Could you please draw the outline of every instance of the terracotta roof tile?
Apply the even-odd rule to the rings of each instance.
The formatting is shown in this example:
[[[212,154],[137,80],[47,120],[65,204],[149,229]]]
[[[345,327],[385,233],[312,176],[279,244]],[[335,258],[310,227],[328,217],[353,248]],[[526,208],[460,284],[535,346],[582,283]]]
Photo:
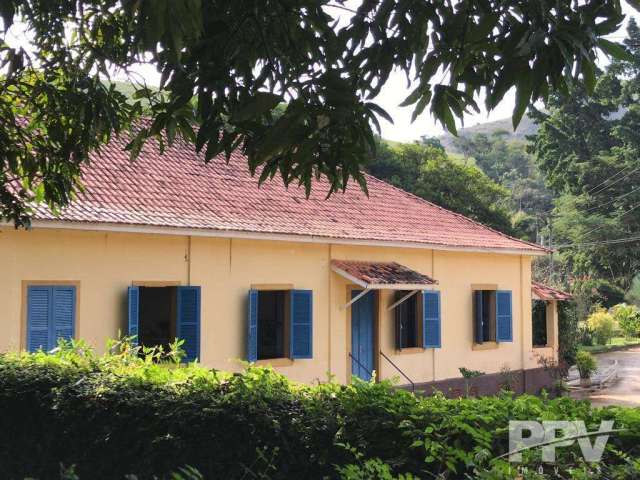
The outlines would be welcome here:
[[[332,260],[332,266],[342,271],[368,285],[392,285],[403,284],[408,285],[433,285],[439,282],[426,275],[417,272],[395,262],[381,262],[338,260]]]
[[[151,226],[309,236],[324,238],[419,244],[447,247],[521,251],[532,253],[545,253],[543,247],[513,238],[405,192],[367,174],[369,194],[368,198],[356,184],[349,185],[345,193],[337,193],[326,199],[329,184],[324,180],[314,181],[311,196],[307,199],[303,188],[292,185],[287,189],[278,177],[258,187],[257,178],[250,176],[246,157],[235,151],[228,163],[220,156],[207,163],[193,151],[193,147],[177,142],[161,156],[154,141],[146,143],[137,161],[131,162],[124,149],[126,139],[116,139],[91,156],[91,163],[83,167],[81,176],[86,189],[56,218],[46,206],[36,207],[35,219]]]
[[[545,285],[537,282],[532,282],[531,289],[534,296],[541,300],[557,300],[561,301],[565,300],[569,300],[573,298],[571,294]]]

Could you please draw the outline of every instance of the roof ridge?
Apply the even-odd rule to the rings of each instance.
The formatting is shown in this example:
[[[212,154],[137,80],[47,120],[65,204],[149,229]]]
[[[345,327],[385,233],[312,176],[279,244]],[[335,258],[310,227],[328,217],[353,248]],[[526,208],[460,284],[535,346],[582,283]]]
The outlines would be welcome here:
[[[448,209],[405,190],[377,177],[369,173],[365,172],[365,176],[369,177],[392,188],[393,189],[400,192],[421,202],[460,218],[470,223],[491,231],[511,240],[525,244],[539,249],[543,251],[550,252],[551,250],[538,244],[517,238],[495,229],[457,212]]]

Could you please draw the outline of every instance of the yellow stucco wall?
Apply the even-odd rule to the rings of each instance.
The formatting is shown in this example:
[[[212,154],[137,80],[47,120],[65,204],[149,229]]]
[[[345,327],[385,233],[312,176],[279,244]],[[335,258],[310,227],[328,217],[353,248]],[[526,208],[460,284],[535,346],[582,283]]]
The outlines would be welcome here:
[[[23,287],[30,281],[78,281],[78,314],[76,334],[102,351],[106,339],[126,329],[126,286],[143,282],[169,282],[202,286],[201,357],[205,365],[227,370],[240,370],[242,366],[238,359],[245,357],[247,291],[255,284],[291,284],[296,288],[313,290],[313,359],[293,361],[290,365],[275,367],[293,379],[308,382],[326,379],[329,371],[338,381],[346,382],[349,374],[349,309],[344,309],[349,283],[330,270],[330,259],[394,261],[436,278],[442,301],[442,348],[408,353],[395,352],[393,314],[387,310],[392,293],[385,291],[379,295],[379,340],[381,349],[417,383],[459,376],[459,366],[495,373],[505,366],[515,369],[536,367],[531,346],[530,256],[453,252],[408,248],[372,247],[217,238],[43,229],[20,231],[4,228],[0,232],[0,254],[4,260],[0,283],[1,326],[0,351],[24,347]],[[499,288],[513,291],[513,342],[500,344],[494,349],[474,350],[472,340],[472,284],[496,284]],[[397,377],[397,373],[385,359],[379,359],[378,369],[381,378]]]

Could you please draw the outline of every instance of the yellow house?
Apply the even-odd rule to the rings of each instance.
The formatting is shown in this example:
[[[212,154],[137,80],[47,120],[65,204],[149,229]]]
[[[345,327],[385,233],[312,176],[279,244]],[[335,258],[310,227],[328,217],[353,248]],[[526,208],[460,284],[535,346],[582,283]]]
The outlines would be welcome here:
[[[113,141],[83,169],[84,191],[58,217],[38,206],[29,230],[15,230],[8,224],[0,229],[0,251],[4,262],[0,278],[1,350],[52,348],[58,337],[82,338],[99,349],[120,332],[135,334],[141,344],[165,344],[177,336],[184,339],[188,356],[214,368],[233,371],[243,369],[243,359],[268,364],[293,379],[304,382],[323,381],[330,375],[340,382],[349,382],[353,374],[362,378],[399,379],[400,384],[459,389],[460,367],[487,372],[486,381],[478,383],[482,391],[495,389],[501,369],[510,369],[520,380],[522,389],[533,389],[545,383],[537,360],[542,356],[554,358],[557,341],[557,319],[554,300],[548,304],[546,344],[533,347],[531,259],[549,252],[539,246],[509,237],[368,176],[369,197],[355,185],[325,200],[328,184],[316,180],[308,200],[303,189],[274,180],[258,188],[256,179],[249,175],[246,158],[237,152],[228,163],[219,158],[207,164],[186,145],[175,145],[159,156],[155,145],[146,145],[137,161],[130,163],[122,141]]]

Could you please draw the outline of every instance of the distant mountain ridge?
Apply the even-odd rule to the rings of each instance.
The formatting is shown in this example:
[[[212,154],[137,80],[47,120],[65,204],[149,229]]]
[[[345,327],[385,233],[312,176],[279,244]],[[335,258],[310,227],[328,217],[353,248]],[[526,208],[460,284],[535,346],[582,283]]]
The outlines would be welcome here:
[[[538,127],[530,117],[525,113],[515,133],[513,130],[511,117],[494,121],[483,123],[479,123],[471,127],[460,128],[458,132],[459,136],[467,137],[471,137],[477,134],[483,134],[490,135],[497,132],[504,133],[507,140],[516,141],[526,141],[525,136],[537,133]],[[438,138],[448,152],[460,153],[455,145],[455,137],[448,132]]]

